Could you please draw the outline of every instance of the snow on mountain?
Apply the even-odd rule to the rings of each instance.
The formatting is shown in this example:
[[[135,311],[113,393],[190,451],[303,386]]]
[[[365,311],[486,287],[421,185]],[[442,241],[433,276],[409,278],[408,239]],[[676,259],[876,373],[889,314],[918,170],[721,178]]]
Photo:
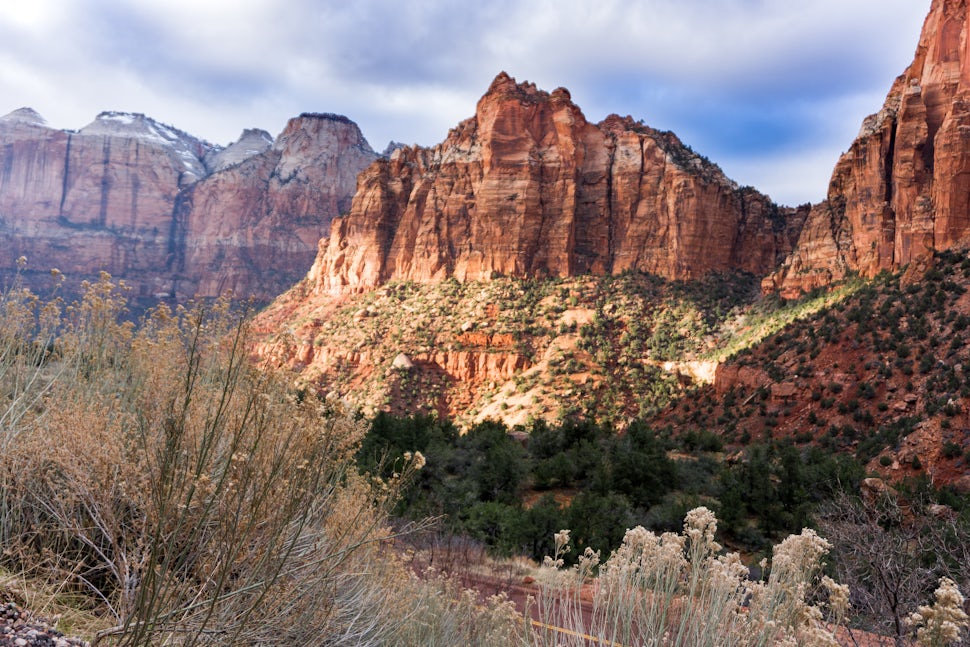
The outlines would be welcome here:
[[[237,141],[224,148],[213,149],[205,155],[204,162],[210,173],[214,173],[220,171],[266,151],[273,145],[273,138],[267,131],[259,129],[245,129]]]
[[[209,153],[219,148],[216,146],[173,127],[161,123],[140,113],[131,113],[106,111],[99,114],[94,121],[81,129],[78,134],[82,136],[121,137],[136,138],[157,145],[170,147],[173,154],[179,158],[184,166],[187,176],[185,182],[190,183],[209,175],[203,159]]]

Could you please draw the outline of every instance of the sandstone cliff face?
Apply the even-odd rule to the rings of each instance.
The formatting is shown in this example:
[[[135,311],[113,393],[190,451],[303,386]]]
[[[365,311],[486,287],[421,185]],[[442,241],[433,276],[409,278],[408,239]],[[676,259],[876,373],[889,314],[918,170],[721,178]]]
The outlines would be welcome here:
[[[0,262],[4,270],[11,271],[19,255],[27,256],[31,268],[42,275],[53,266],[61,269],[75,285],[81,280],[96,277],[100,269],[133,281],[137,297],[169,292],[162,274],[166,266],[173,205],[181,187],[189,185],[206,172],[200,157],[210,146],[139,115],[102,113],[93,123],[76,132],[51,129],[32,111],[21,110],[0,119],[0,230],[6,248]],[[38,277],[28,273],[28,283],[40,290],[50,286]],[[32,113],[36,119],[23,118]]]
[[[771,271],[790,250],[806,213],[780,209],[755,190],[738,188],[715,166],[683,146],[673,134],[655,131],[630,119],[612,116],[598,125],[589,123],[564,89],[547,93],[500,73],[477,106],[476,115],[455,127],[444,142],[432,149],[400,148],[388,159],[376,161],[361,174],[349,216],[335,220],[329,240],[321,241],[320,253],[309,276],[317,292],[336,294],[363,291],[391,280],[431,282],[453,277],[461,281],[488,279],[497,276],[523,277],[618,273],[633,268],[676,279],[696,278],[712,271],[739,269],[761,274]]]
[[[970,34],[970,20],[966,0],[933,0],[912,65],[894,84],[881,111],[865,120],[858,138],[838,162],[833,174],[826,201],[814,208],[794,250],[781,269],[764,281],[764,289],[777,289],[790,296],[843,277],[850,270],[870,277],[882,270],[896,270],[931,250],[944,249],[970,234]]]
[[[0,232],[5,248],[0,260],[0,273],[8,276],[15,270],[17,257],[26,256],[29,264],[24,278],[29,286],[42,292],[51,286],[46,272],[54,266],[68,276],[68,296],[82,280],[94,279],[102,269],[130,284],[136,302],[168,297],[216,296],[227,289],[268,301],[304,274],[313,261],[318,239],[328,232],[330,220],[348,207],[357,173],[376,157],[352,121],[330,115],[304,115],[292,121],[275,142],[263,131],[245,131],[239,141],[224,150],[139,114],[103,113],[91,124],[76,132],[51,129],[35,111],[22,109],[0,118]]]
[[[291,120],[272,146],[200,181],[180,195],[174,211],[175,252],[171,268],[176,278],[175,293],[178,297],[219,294],[227,290],[264,299],[275,297],[296,282],[313,263],[319,240],[328,234],[332,219],[349,208],[358,173],[377,157],[352,121],[335,115],[305,114]]]

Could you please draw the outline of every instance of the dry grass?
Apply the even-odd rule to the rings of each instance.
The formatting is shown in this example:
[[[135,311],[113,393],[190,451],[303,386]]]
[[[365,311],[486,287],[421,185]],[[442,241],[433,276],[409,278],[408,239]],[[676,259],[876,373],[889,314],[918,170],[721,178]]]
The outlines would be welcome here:
[[[723,552],[714,539],[716,519],[706,507],[689,511],[682,534],[666,533],[660,536],[639,527],[628,532],[621,547],[600,565],[599,555],[587,549],[573,569],[563,571],[562,555],[569,550],[568,530],[556,534],[557,555],[546,560],[542,591],[536,604],[544,628],[534,633],[532,644],[541,646],[586,645],[591,638],[605,645],[649,645],[669,647],[798,645],[813,646],[837,646],[835,634],[847,607],[847,590],[819,573],[829,543],[807,530],[776,545],[768,580],[751,582],[737,554]],[[829,604],[824,607],[813,602],[822,590]],[[565,628],[567,634],[547,627]]]
[[[456,593],[441,581],[417,582],[390,554],[386,510],[417,465],[415,460],[391,482],[371,482],[357,475],[352,460],[365,425],[340,402],[298,398],[278,377],[255,369],[248,359],[248,322],[225,302],[174,311],[159,307],[139,327],[124,322],[122,289],[105,276],[77,304],[46,303],[19,289],[9,290],[0,303],[0,446],[0,563],[23,582],[46,582],[96,620],[95,644],[261,644],[433,644],[423,638],[446,630],[470,613],[466,603],[441,605],[438,624],[411,641],[414,614],[427,612],[426,600]],[[390,589],[400,591],[396,604],[387,604]]]

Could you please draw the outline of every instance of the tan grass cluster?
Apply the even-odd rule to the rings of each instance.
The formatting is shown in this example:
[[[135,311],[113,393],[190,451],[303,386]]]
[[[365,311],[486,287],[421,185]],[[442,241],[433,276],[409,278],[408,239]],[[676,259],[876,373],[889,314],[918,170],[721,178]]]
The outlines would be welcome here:
[[[964,610],[964,598],[954,580],[944,577],[935,592],[935,601],[933,605],[920,607],[908,619],[908,624],[915,629],[916,641],[920,647],[944,647],[958,643],[965,631],[970,625],[970,618]]]
[[[652,645],[669,647],[798,645],[803,646],[836,646],[835,632],[847,609],[847,589],[820,575],[823,558],[830,546],[810,529],[789,537],[776,547],[767,580],[749,582],[749,572],[736,553],[724,553],[715,539],[716,517],[703,506],[687,513],[683,532],[658,535],[640,527],[628,531],[620,548],[600,565],[599,555],[588,548],[572,571],[561,571],[568,531],[557,534],[557,554],[546,561],[546,569],[556,569],[560,577],[542,577],[543,592],[536,602],[542,626],[534,635],[534,645],[586,645],[592,638],[606,645]],[[824,606],[813,602],[821,591],[827,592],[828,604]]]
[[[431,644],[412,636],[414,615],[428,613],[427,600],[453,595],[453,586],[437,578],[426,582],[413,578],[389,550],[387,509],[424,457],[416,453],[393,482],[375,483],[358,475],[352,459],[367,425],[339,401],[300,397],[279,377],[259,370],[248,360],[247,318],[224,301],[174,311],[160,306],[136,326],[125,322],[123,288],[104,275],[78,303],[45,302],[18,288],[8,290],[0,299],[0,565],[24,580],[51,581],[99,620],[94,642],[127,645]],[[439,604],[438,632],[471,616],[468,600]],[[496,606],[481,605],[491,631],[502,633],[509,627],[490,618]],[[399,592],[395,604],[388,604],[388,590]]]

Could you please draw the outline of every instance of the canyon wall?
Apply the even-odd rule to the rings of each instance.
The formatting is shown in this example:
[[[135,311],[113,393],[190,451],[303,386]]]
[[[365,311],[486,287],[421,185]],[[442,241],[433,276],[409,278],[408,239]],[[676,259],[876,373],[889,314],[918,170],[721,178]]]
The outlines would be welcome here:
[[[227,290],[269,301],[306,273],[314,258],[319,238],[328,234],[330,221],[349,205],[357,173],[377,157],[354,124],[342,116],[306,114],[292,120],[275,142],[265,131],[246,131],[237,143],[222,149],[139,114],[105,112],[79,131],[51,129],[35,111],[23,108],[0,118],[0,235],[4,242],[0,273],[9,284],[21,256],[28,260],[20,279],[41,293],[51,288],[50,268],[58,268],[68,280],[62,290],[72,297],[81,281],[96,279],[102,270],[128,283],[134,301],[218,295]]]
[[[814,206],[794,251],[779,270],[764,280],[763,288],[791,296],[834,281],[853,271],[870,278],[882,270],[895,271],[933,250],[949,248],[970,234],[970,35],[970,19],[966,0],[933,0],[912,65],[894,82],[882,110],[866,119],[857,138],[836,165],[824,203]]]
[[[673,279],[693,279],[714,271],[742,270],[762,275],[774,269],[792,248],[808,211],[779,208],[759,192],[733,184],[716,166],[683,145],[673,133],[656,131],[630,118],[611,116],[599,124],[589,123],[564,88],[548,93],[501,73],[478,103],[475,116],[453,128],[444,142],[433,148],[404,147],[368,167],[360,176],[349,215],[335,220],[329,239],[324,241],[309,277],[317,292],[331,294],[361,292],[392,280],[434,282],[453,277],[461,281],[498,277],[559,277],[641,270]]]

